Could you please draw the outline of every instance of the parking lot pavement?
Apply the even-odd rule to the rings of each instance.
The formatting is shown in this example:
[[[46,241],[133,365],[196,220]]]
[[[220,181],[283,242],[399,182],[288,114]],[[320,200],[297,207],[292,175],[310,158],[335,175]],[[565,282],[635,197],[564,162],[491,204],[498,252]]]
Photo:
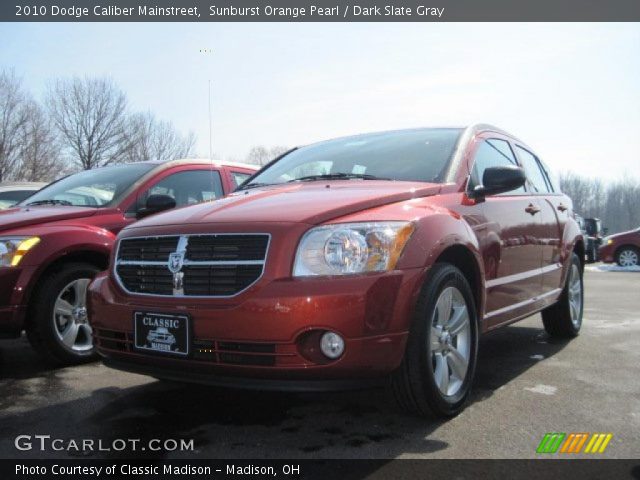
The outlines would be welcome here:
[[[569,342],[550,341],[543,331],[539,315],[486,336],[481,340],[478,373],[470,406],[458,417],[446,422],[418,419],[398,413],[385,390],[316,394],[287,394],[235,391],[163,384],[151,378],[113,371],[97,363],[76,367],[52,370],[41,365],[24,340],[0,342],[0,458],[36,458],[74,456],[74,452],[17,451],[14,446],[15,436],[44,434],[63,439],[166,438],[193,438],[197,456],[207,458],[386,458],[404,457],[531,458],[546,432],[611,432],[614,436],[602,457],[640,458],[640,352],[640,273],[587,271],[585,279],[586,297],[584,326],[580,336]],[[193,452],[137,452],[126,452],[128,457],[192,458]],[[93,452],[92,457],[119,457],[119,452]]]

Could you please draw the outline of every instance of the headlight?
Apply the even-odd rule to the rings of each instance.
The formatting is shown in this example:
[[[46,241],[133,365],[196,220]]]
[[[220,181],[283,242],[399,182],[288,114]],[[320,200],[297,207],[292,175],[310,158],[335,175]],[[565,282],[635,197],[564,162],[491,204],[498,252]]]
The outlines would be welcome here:
[[[610,245],[614,243],[612,239],[606,239],[606,245]]]
[[[16,266],[19,264],[25,254],[41,240],[37,237],[0,237],[0,267]]]
[[[298,248],[294,265],[293,276],[342,275],[393,270],[403,250],[415,227],[412,222],[389,221],[391,222],[351,223],[326,225],[311,229],[303,237]]]

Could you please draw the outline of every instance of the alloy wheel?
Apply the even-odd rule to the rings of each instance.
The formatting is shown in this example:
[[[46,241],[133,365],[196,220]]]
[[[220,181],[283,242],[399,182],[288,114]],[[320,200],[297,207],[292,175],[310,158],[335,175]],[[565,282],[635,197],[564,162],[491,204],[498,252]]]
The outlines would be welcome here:
[[[53,320],[58,339],[65,348],[74,352],[85,352],[93,348],[92,337],[92,330],[89,324],[86,304],[87,288],[90,282],[89,278],[81,278],[73,281],[63,288],[55,301],[53,315]]]
[[[631,250],[623,250],[619,255],[619,264],[624,267],[634,266],[638,265],[639,261],[638,255],[635,251]]]
[[[471,352],[471,329],[469,313],[462,293],[455,287],[447,287],[439,294],[431,321],[430,344],[429,350],[434,379],[441,393],[447,396],[455,395],[461,389],[467,374]]]
[[[581,322],[582,298],[582,283],[581,281],[579,267],[574,263],[571,267],[568,285],[568,296],[571,320],[575,327],[579,326]]]

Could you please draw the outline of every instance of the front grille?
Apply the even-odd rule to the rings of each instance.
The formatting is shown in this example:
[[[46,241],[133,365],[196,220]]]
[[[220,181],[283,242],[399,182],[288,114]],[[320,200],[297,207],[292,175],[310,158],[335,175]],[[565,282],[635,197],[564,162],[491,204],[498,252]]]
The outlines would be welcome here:
[[[221,266],[209,265],[190,265],[183,268],[185,273],[184,280],[184,291],[185,295],[204,296],[229,296],[247,288],[261,275],[262,269],[262,265],[225,265]]]
[[[269,234],[211,234],[205,235],[130,238],[120,240],[116,261],[116,275],[122,285],[128,292],[142,294],[169,296],[190,296],[227,297],[236,295],[256,282],[263,273],[269,241]],[[171,265],[174,272],[170,271],[170,258],[180,263]]]
[[[154,265],[142,265],[126,264],[124,265],[119,265],[117,269],[118,274],[122,282],[129,291],[137,293],[168,295],[173,295],[173,276],[166,266]]]
[[[290,360],[296,358],[296,354],[290,351],[278,351],[276,344],[270,343],[236,342],[194,339],[191,345],[191,354],[190,359],[195,361],[219,365],[268,367],[277,365],[279,360]],[[134,333],[101,329],[94,329],[96,345],[102,349],[116,352],[129,353],[141,353],[134,348]],[[181,361],[183,359],[173,359]]]
[[[221,364],[233,365],[256,366],[275,366],[277,354],[275,344],[265,343],[257,343],[218,341],[205,341],[197,340],[193,342],[193,358],[196,360]]]
[[[263,260],[266,250],[269,237],[265,235],[259,236],[233,235],[195,235],[189,237],[185,258],[189,260],[198,261],[219,260],[223,261],[238,260]]]
[[[96,329],[94,332],[95,341],[98,346],[105,349],[123,352],[127,352],[131,351],[133,342],[132,335],[130,335],[125,332],[101,329]]]
[[[166,261],[170,253],[176,251],[179,238],[178,236],[172,236],[168,237],[163,237],[137,238],[131,239],[121,242],[119,252],[119,259],[126,260],[159,261]]]

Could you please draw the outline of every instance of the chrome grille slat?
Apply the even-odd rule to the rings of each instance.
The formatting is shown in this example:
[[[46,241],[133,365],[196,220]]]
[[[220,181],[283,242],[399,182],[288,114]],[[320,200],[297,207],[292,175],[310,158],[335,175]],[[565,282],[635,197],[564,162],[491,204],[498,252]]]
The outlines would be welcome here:
[[[136,259],[145,261],[166,260],[169,253],[175,251],[180,236],[169,236],[167,237],[149,237],[155,239],[154,243],[150,244],[142,239],[132,239],[120,248],[119,253],[121,259],[126,260],[132,257]]]
[[[129,293],[141,295],[199,297],[231,297],[237,295],[257,282],[263,273],[270,239],[270,234],[259,234],[217,233],[159,237],[155,236],[127,238],[120,240],[116,255],[115,276],[121,287]],[[175,270],[169,271],[169,258],[171,254],[180,257],[177,264],[171,266]]]

